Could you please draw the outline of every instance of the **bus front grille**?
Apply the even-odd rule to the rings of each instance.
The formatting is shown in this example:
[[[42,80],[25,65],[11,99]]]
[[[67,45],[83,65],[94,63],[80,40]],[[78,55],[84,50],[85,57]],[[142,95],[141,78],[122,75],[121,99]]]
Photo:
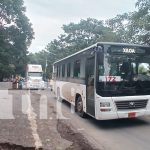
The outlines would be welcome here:
[[[119,110],[127,110],[138,109],[142,109],[146,108],[148,100],[146,99],[144,100],[140,100],[126,101],[116,101],[115,103],[118,111]]]

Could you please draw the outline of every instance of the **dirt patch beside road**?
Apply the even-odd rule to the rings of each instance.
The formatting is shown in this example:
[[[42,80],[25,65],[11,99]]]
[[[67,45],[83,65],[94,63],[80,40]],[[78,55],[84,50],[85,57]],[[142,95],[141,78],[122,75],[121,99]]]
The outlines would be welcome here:
[[[80,133],[75,131],[72,126],[68,124],[64,121],[62,120],[58,120],[57,127],[57,129],[62,138],[66,139],[67,140],[72,142],[73,144],[65,150],[99,150],[94,148],[93,148],[87,139],[85,139],[85,137]]]
[[[9,143],[0,143],[0,150],[35,150],[35,147],[24,147],[20,145],[13,144]]]
[[[13,90],[6,93],[12,97],[12,105],[7,105],[7,107],[13,106],[12,111],[14,119],[5,120],[3,119],[0,120],[0,150],[35,150],[37,146],[37,142],[41,141],[40,142],[42,146],[41,146],[43,150],[95,150],[93,145],[88,142],[91,140],[86,140],[86,137],[73,126],[70,121],[62,120],[57,119],[57,101],[53,97],[49,91],[31,91],[17,90]],[[64,115],[68,115],[64,108],[62,104],[62,110]],[[2,101],[5,97],[2,97],[0,100]]]

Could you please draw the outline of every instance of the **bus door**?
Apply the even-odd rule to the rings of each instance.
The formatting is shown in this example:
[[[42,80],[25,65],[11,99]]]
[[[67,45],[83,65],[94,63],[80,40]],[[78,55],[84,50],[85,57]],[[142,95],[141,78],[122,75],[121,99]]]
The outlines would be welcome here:
[[[86,93],[88,94],[86,94],[87,98],[86,101],[87,109],[87,113],[92,114],[90,115],[95,116],[95,108],[94,93],[94,88],[95,80],[94,82],[95,76],[95,57],[90,57],[92,58],[88,58],[86,64],[86,78],[87,76],[86,81],[86,91],[87,89]]]

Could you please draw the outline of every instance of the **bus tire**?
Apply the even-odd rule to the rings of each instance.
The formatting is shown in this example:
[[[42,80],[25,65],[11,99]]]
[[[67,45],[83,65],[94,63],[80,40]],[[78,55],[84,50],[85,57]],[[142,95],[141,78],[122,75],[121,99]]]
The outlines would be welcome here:
[[[81,96],[78,96],[77,100],[76,101],[76,111],[79,116],[83,118],[87,117],[86,116],[86,114],[83,110],[83,102]]]

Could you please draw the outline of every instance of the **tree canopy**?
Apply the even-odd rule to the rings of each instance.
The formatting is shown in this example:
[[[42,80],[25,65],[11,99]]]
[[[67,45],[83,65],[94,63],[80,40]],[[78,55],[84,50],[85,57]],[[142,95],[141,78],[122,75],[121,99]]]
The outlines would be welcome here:
[[[32,60],[33,63],[38,63],[42,64],[45,69],[46,60],[45,62],[46,58],[48,63],[47,72],[47,76],[51,76],[50,75],[52,71],[52,66],[53,62],[59,59],[76,52],[97,42],[108,41],[115,42],[134,43],[150,45],[150,1],[148,0],[137,0],[136,5],[135,3],[136,11],[132,12],[128,12],[123,14],[119,14],[115,17],[107,20],[98,20],[93,18],[89,18],[85,20],[81,19],[79,23],[71,23],[62,27],[64,34],[60,35],[57,39],[55,39],[48,44],[45,49],[47,49],[38,53],[29,55],[30,61]]]
[[[57,60],[71,54],[76,52],[97,42],[103,41],[112,42],[136,43],[141,44],[145,44],[150,45],[150,1],[148,0],[138,0],[135,5],[137,9],[137,11],[122,14],[118,14],[116,17],[106,20],[98,20],[93,18],[89,18],[85,20],[81,19],[79,23],[71,23],[67,25],[63,25],[62,29],[63,29],[64,33],[57,38],[59,39],[55,39],[48,44],[45,49],[47,50],[34,54],[30,54],[30,58],[32,58],[33,62],[36,63],[41,63],[45,69],[46,58],[48,60],[47,75],[48,76],[51,74],[52,70],[52,63]]]
[[[27,61],[26,56],[28,52],[27,49],[31,43],[34,34],[33,31],[32,26],[29,20],[25,15],[26,9],[24,6],[23,0],[1,0],[0,3],[0,79],[1,81],[3,77],[8,77],[12,74],[14,73],[16,74],[20,74],[24,72],[24,66],[26,65]]]
[[[125,13],[121,15],[118,15],[114,18],[107,20],[107,24],[120,38],[122,42],[133,43],[143,44],[150,45],[150,1],[148,0],[138,0],[135,5],[135,6],[137,9],[137,11],[128,13]]]
[[[114,41],[119,42],[119,38],[118,37],[112,30],[112,29],[106,26],[105,25],[104,21],[99,21],[95,19],[91,18],[89,18],[85,20],[81,19],[79,23],[71,23],[67,25],[63,25],[62,30],[63,28],[64,34],[60,35],[57,40],[55,39],[48,44],[45,49],[46,49],[44,52],[44,50],[38,53],[32,54],[29,55],[30,62],[42,64],[43,66],[44,69],[45,67],[46,60],[47,58],[48,65],[46,70],[47,76],[51,75],[52,69],[52,64],[53,62],[66,56],[76,52],[95,43],[99,41]]]

